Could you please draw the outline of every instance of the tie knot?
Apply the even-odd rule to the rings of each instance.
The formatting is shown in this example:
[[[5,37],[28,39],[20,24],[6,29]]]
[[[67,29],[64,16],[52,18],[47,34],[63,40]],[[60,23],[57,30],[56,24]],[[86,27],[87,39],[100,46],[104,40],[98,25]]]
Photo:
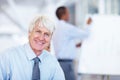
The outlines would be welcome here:
[[[33,59],[35,63],[39,63],[40,59],[37,57],[36,57]]]

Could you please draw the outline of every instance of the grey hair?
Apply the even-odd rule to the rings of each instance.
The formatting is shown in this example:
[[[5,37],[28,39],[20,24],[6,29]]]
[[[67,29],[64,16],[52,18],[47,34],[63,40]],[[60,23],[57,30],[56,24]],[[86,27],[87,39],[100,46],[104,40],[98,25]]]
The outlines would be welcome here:
[[[46,27],[52,34],[54,32],[55,28],[55,23],[51,20],[49,20],[51,19],[46,16],[42,15],[43,16],[38,16],[34,18],[29,27],[29,32],[31,32],[33,30],[37,23],[38,23],[38,26],[41,27]]]

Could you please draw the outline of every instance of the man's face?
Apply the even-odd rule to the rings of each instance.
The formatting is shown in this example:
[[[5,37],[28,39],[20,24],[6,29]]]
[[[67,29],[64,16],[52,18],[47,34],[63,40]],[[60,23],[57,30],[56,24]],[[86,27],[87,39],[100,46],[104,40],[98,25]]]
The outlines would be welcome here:
[[[66,21],[69,21],[69,11],[70,10],[66,9],[65,18],[66,16]]]
[[[50,31],[46,28],[45,27],[41,27],[35,26],[33,30],[30,32],[29,33],[29,39],[30,45],[35,53],[40,53],[45,47],[49,45],[51,39],[51,35]]]

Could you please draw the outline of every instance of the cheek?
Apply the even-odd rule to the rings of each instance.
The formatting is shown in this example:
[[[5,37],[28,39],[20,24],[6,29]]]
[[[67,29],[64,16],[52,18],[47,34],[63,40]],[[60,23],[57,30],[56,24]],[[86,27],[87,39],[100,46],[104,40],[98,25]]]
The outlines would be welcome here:
[[[39,35],[34,35],[34,34],[30,37],[33,39],[39,39]]]
[[[31,44],[33,44],[35,39],[38,39],[38,36],[34,35],[33,37],[33,33],[32,35],[29,35],[29,40]]]
[[[49,46],[50,42],[51,39],[47,39],[46,42],[46,46]]]
[[[45,42],[50,43],[51,38],[49,38],[45,40],[47,41]]]

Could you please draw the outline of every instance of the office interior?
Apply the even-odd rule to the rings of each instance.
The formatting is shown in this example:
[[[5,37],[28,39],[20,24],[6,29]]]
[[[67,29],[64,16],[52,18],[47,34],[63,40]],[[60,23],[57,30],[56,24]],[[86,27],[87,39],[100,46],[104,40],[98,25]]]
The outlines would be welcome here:
[[[56,23],[57,19],[55,15],[55,11],[59,6],[63,5],[68,7],[70,11],[70,20],[69,22],[79,27],[80,28],[84,28],[86,18],[96,15],[104,15],[115,16],[119,16],[120,14],[120,0],[0,0],[0,52],[1,52],[9,48],[26,43],[28,40],[28,28],[31,21],[36,15],[43,14],[50,16]],[[78,72],[79,58],[80,58],[81,48],[77,48],[78,53],[75,61],[75,71],[77,79],[77,80],[81,80],[82,75],[83,74]],[[109,75],[110,80],[120,80],[120,75]],[[104,80],[108,77],[106,76]]]

